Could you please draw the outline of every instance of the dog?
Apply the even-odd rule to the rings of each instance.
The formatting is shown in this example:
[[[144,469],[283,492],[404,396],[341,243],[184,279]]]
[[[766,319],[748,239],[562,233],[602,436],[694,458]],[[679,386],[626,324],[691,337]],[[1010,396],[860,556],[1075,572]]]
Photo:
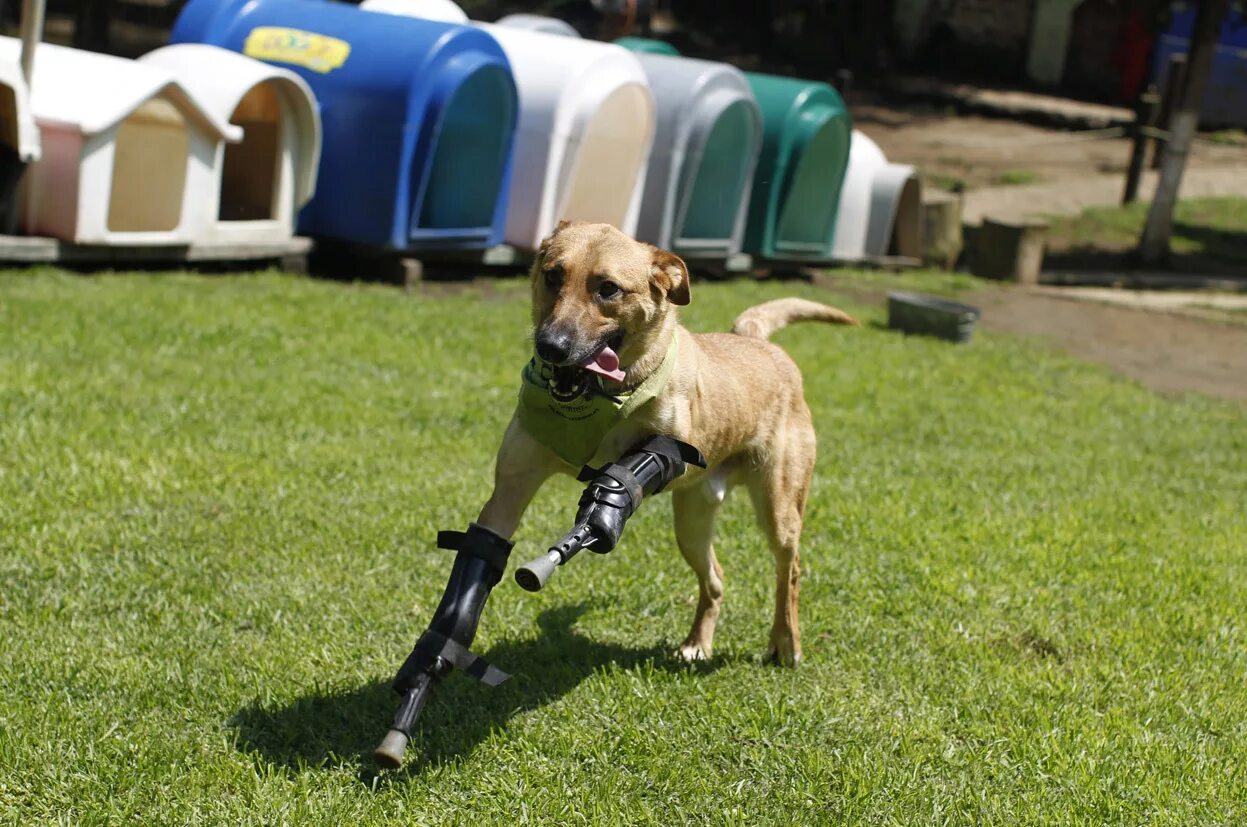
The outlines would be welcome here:
[[[669,435],[699,448],[707,461],[707,470],[692,468],[671,483],[677,545],[698,578],[699,598],[692,627],[676,655],[691,662],[710,658],[724,594],[723,575],[712,545],[714,518],[729,489],[746,486],[776,562],[777,582],[768,658],[782,665],[796,666],[802,658],[798,616],[800,534],[815,459],[816,439],[799,369],[783,350],[766,339],[789,322],[813,320],[850,326],[859,322],[838,308],[796,298],[777,299],[748,309],[737,318],[731,333],[691,334],[679,324],[678,309],[692,300],[688,268],[677,255],[632,239],[611,225],[564,221],[540,246],[531,270],[533,340],[538,357],[557,368],[599,373],[610,388],[625,392],[636,388],[661,369],[669,374],[657,393],[604,433],[593,459],[611,462],[648,435]],[[494,489],[476,522],[506,538],[511,538],[533,496],[550,476],[579,470],[531,433],[517,410],[506,430],[496,460]]]

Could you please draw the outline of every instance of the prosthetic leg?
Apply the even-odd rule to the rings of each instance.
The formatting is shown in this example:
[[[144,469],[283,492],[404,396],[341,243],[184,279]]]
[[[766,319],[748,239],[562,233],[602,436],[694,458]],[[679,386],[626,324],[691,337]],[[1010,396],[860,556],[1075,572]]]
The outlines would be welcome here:
[[[466,532],[443,531],[438,534],[437,547],[457,552],[448,583],[428,629],[423,633],[396,676],[392,686],[403,697],[391,728],[373,754],[380,765],[391,768],[399,767],[413,727],[423,709],[434,684],[456,667],[489,686],[497,686],[510,677],[468,650],[474,638],[482,608],[491,590],[501,580],[512,545],[508,540],[473,522]]]
[[[606,553],[613,549],[622,535],[625,523],[638,509],[644,497],[661,492],[665,486],[684,473],[688,463],[704,469],[707,463],[697,448],[668,436],[654,436],[637,446],[616,462],[599,469],[584,468],[577,479],[589,482],[579,501],[575,525],[569,534],[549,549],[546,554],[519,568],[514,575],[518,584],[529,591],[539,591],[557,567],[585,548],[598,553]]]
[[[474,522],[466,532],[438,532],[438,547],[457,551],[447,586],[429,628],[422,634],[392,684],[402,698],[391,729],[373,754],[378,763],[387,768],[399,768],[414,726],[435,684],[455,667],[490,686],[497,686],[510,677],[470,651],[485,600],[504,572],[513,543]],[[626,521],[637,511],[644,497],[660,492],[665,486],[685,472],[687,464],[707,467],[699,450],[674,438],[655,436],[636,447],[618,461],[600,469],[583,468],[579,478],[589,482],[578,503],[577,521],[572,531],[542,557],[516,571],[516,581],[528,591],[539,591],[555,568],[586,547],[601,554],[612,550],[621,538]]]

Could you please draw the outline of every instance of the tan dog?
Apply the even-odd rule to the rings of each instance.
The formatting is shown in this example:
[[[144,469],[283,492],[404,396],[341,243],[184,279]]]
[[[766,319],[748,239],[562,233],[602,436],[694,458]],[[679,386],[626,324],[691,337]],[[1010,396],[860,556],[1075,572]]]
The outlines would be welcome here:
[[[678,548],[698,576],[700,596],[692,628],[677,654],[688,660],[709,659],[723,596],[722,572],[712,546],[713,520],[730,487],[746,485],[777,564],[776,606],[769,655],[780,663],[794,667],[801,658],[798,618],[799,540],[816,450],[815,436],[799,370],[787,354],[765,338],[791,321],[810,320],[856,325],[855,319],[835,308],[795,298],[772,301],[744,311],[730,333],[691,334],[679,324],[676,306],[690,302],[689,276],[684,262],[675,255],[633,240],[609,225],[563,222],[542,245],[531,272],[534,337],[538,352],[545,360],[562,365],[584,364],[606,349],[617,351],[624,378],[619,389],[633,389],[661,365],[673,337],[681,337],[674,369],[660,393],[608,432],[593,461],[613,461],[640,440],[654,434],[669,435],[698,447],[708,460],[708,471],[691,467],[671,485]],[[477,522],[502,536],[511,537],[532,497],[549,475],[577,472],[527,432],[516,416],[507,429],[497,457],[495,487]]]

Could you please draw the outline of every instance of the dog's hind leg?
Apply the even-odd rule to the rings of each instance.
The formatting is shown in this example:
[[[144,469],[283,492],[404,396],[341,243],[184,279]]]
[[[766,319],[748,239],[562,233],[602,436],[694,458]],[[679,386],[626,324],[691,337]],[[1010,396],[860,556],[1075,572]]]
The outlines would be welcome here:
[[[688,637],[677,651],[676,655],[687,661],[705,660],[711,658],[715,628],[723,597],[722,570],[716,558],[712,542],[715,518],[724,492],[720,489],[711,490],[709,478],[706,484],[693,486],[673,492],[674,523],[677,542],[682,555],[697,575],[699,587],[699,598],[695,616]]]
[[[776,564],[775,614],[770,636],[769,659],[785,666],[794,667],[800,663],[801,651],[798,614],[800,567],[799,546],[804,510],[814,463],[814,437],[812,429],[801,429],[780,446],[768,464],[751,472],[747,482],[760,526],[767,536]]]

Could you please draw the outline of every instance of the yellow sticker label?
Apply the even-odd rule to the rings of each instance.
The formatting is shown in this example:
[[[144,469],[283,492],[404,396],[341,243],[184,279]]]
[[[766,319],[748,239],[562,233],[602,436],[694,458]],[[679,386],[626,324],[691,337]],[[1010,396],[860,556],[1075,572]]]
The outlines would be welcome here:
[[[342,66],[350,54],[351,44],[337,38],[301,30],[277,27],[257,27],[250,32],[244,44],[244,54],[258,59],[282,62],[302,66],[319,73],[327,73]]]

